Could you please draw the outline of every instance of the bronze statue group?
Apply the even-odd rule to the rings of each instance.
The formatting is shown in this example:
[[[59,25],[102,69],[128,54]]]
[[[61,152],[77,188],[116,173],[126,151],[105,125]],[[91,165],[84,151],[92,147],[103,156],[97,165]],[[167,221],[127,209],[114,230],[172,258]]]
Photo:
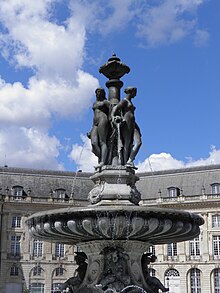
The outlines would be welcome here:
[[[135,107],[132,102],[132,99],[137,95],[137,89],[134,87],[127,87],[125,90],[126,96],[116,104],[112,104],[106,99],[105,90],[102,88],[97,88],[95,92],[96,94],[96,101],[93,105],[94,116],[92,129],[88,135],[91,140],[92,148],[93,153],[99,158],[99,164],[95,167],[98,168],[107,165],[124,165],[134,168],[134,160],[139,150],[142,143],[140,129],[135,120]]]

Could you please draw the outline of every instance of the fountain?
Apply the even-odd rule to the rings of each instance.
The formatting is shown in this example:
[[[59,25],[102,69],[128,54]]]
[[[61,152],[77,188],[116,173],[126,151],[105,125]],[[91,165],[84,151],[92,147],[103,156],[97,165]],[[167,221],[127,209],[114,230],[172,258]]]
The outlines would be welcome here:
[[[149,276],[148,264],[157,258],[146,252],[151,245],[162,244],[189,240],[198,236],[200,232],[199,226],[205,223],[200,216],[188,212],[143,206],[139,205],[142,196],[135,185],[139,177],[135,175],[134,159],[141,145],[141,133],[134,115],[135,108],[131,100],[136,96],[137,91],[136,87],[127,87],[125,91],[126,97],[120,100],[120,91],[124,83],[119,79],[131,70],[114,54],[102,67],[98,70],[107,77],[108,98],[105,97],[105,90],[101,88],[96,89],[96,101],[93,106],[94,116],[93,126],[88,136],[91,140],[93,153],[98,157],[99,162],[91,179],[94,183],[94,187],[88,194],[89,203],[87,207],[71,207],[36,213],[29,217],[27,221],[30,234],[35,238],[78,246],[82,250],[75,255],[78,266],[76,277],[72,277],[63,284],[62,289],[68,288],[69,292],[89,293],[102,292],[109,293],[113,292],[130,293],[155,293],[168,291],[156,277]]]

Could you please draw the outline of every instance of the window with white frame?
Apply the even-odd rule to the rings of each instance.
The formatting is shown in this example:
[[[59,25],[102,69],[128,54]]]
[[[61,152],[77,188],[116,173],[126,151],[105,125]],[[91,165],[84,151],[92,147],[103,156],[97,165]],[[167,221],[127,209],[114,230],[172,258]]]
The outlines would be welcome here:
[[[215,228],[220,228],[220,214],[216,214],[212,216],[212,227]]]
[[[30,293],[44,293],[44,285],[43,283],[39,283],[35,282],[37,283],[31,283],[30,288]]]
[[[220,293],[220,269],[218,268],[214,269],[213,275],[214,277],[214,291],[215,289],[214,293]]]
[[[199,237],[198,237],[194,238],[195,239],[189,241],[189,255],[192,256],[200,256],[200,241]]]
[[[215,258],[220,258],[220,235],[214,235],[213,238],[213,254]]]
[[[55,245],[55,256],[58,257],[64,257],[65,252],[64,245],[65,244],[57,243]]]
[[[14,199],[19,200],[21,200],[23,195],[23,187],[21,186],[14,186],[12,189],[12,194]]]
[[[176,187],[170,187],[166,190],[168,190],[168,194],[169,198],[174,198],[180,195],[180,189]]]
[[[215,183],[211,184],[211,193],[214,194],[220,194],[220,183]]]
[[[147,252],[149,253],[153,253],[151,254],[155,255],[155,245],[151,245],[148,249]]]
[[[201,277],[200,270],[196,268],[190,270],[190,293],[201,293]]]
[[[15,265],[13,265],[10,270],[10,276],[18,276],[19,275],[19,271],[17,266]]]
[[[42,257],[43,255],[43,241],[36,239],[33,241],[33,257]]]
[[[21,216],[13,216],[12,218],[12,222],[11,227],[14,228],[21,228]]]
[[[177,256],[177,243],[171,243],[167,245],[167,254],[169,257],[176,256]]]
[[[21,236],[16,235],[12,235],[11,238],[11,255],[14,256],[20,256],[21,250]]]

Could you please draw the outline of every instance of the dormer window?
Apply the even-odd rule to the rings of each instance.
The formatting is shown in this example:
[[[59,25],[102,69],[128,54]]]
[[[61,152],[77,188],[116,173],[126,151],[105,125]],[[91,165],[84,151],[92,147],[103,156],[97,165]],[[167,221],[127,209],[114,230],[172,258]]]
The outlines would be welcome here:
[[[214,194],[219,194],[220,196],[220,183],[214,183],[212,184],[211,185],[211,193]]]
[[[180,189],[177,187],[169,187],[168,190],[168,195],[170,198],[174,198],[180,195]]]
[[[23,195],[23,187],[21,186],[14,186],[12,189],[12,197],[13,195],[14,199],[19,200],[21,200]]]
[[[65,201],[67,199],[66,190],[62,188],[58,188],[60,189],[56,189],[55,192],[55,199],[57,199],[59,201]]]

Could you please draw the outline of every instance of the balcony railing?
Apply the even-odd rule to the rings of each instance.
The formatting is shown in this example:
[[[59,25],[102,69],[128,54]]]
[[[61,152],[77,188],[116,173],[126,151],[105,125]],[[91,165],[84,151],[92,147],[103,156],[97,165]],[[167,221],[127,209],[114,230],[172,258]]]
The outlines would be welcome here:
[[[209,201],[213,201],[213,202],[220,199],[220,194],[201,194],[197,195],[190,195],[184,196],[186,195],[182,195],[175,197],[164,197],[162,196],[149,199],[144,199],[142,200],[143,204],[149,205],[162,204],[168,204],[166,203],[174,204],[187,203],[194,202]]]

